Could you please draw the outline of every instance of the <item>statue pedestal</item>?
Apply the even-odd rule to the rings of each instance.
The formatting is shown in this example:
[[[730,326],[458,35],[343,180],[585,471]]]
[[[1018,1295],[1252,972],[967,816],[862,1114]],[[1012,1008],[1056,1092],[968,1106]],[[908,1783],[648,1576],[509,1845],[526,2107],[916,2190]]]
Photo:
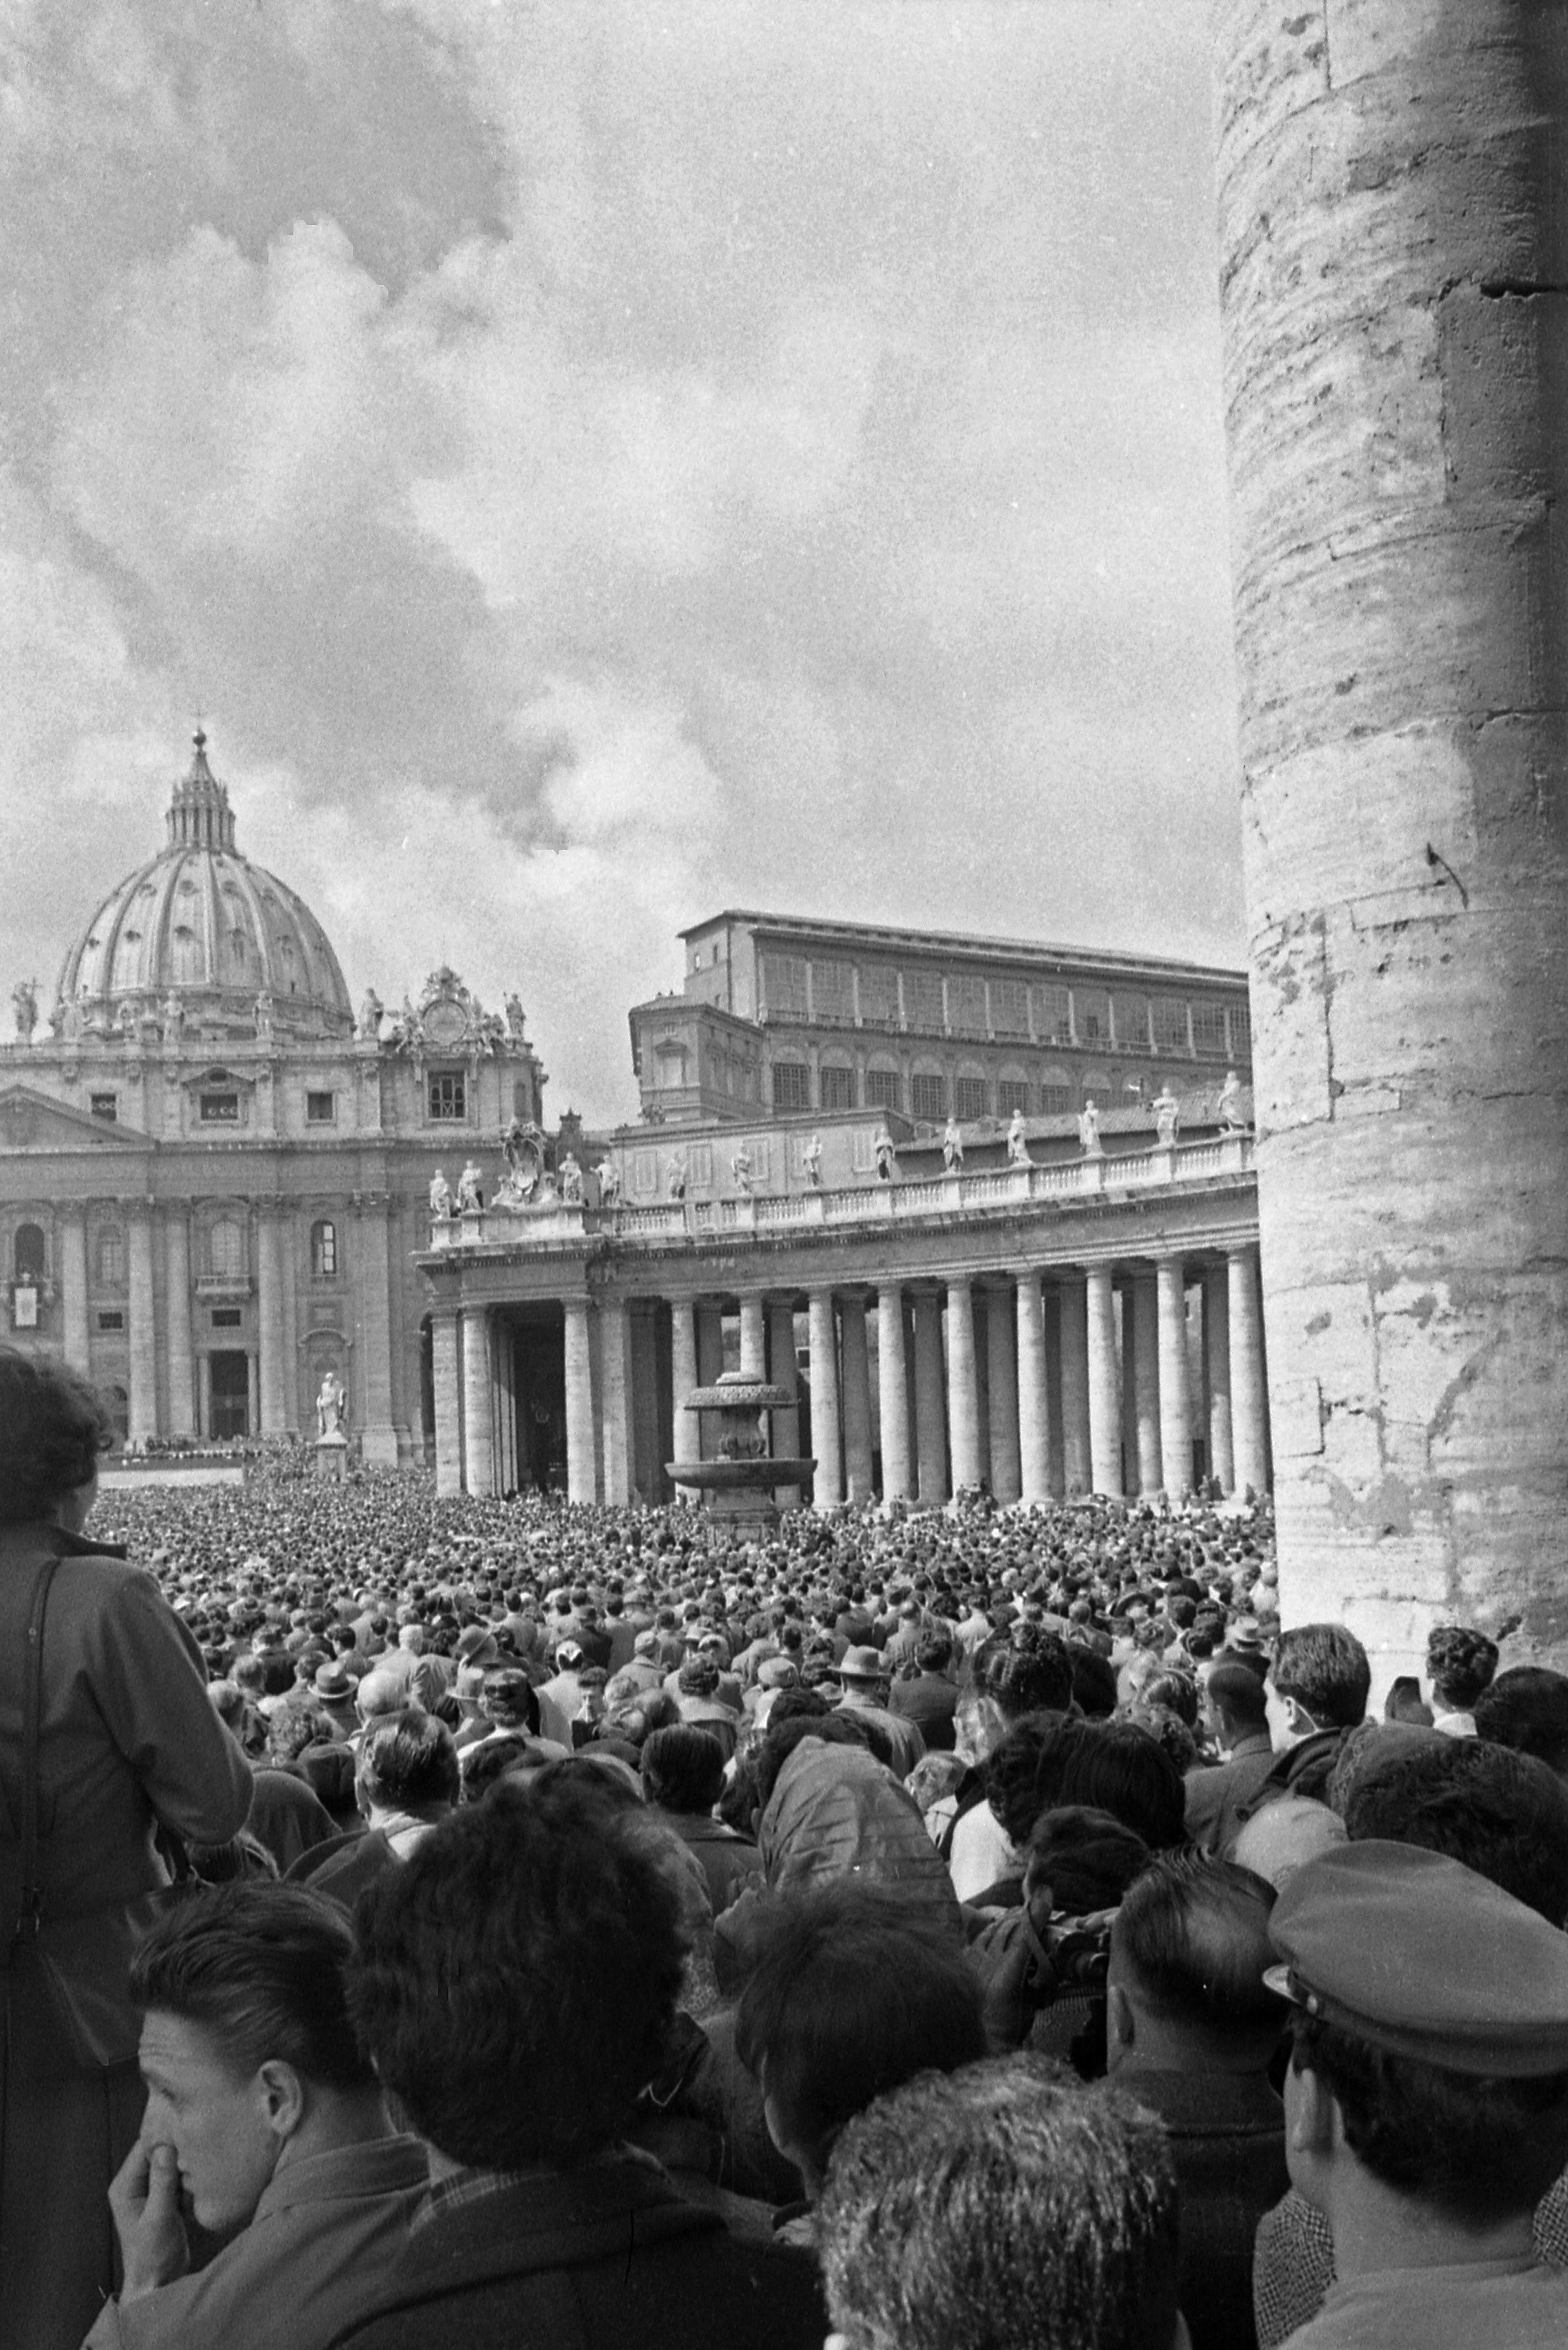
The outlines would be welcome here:
[[[317,1438],[315,1447],[317,1476],[327,1480],[341,1482],[347,1478],[348,1444],[346,1435],[340,1430]]]

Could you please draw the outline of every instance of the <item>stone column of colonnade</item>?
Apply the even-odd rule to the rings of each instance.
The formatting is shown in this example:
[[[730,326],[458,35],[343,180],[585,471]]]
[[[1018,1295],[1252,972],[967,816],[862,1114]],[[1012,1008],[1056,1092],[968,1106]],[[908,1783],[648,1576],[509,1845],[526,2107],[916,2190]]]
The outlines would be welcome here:
[[[569,1503],[592,1504],[597,1498],[592,1361],[588,1298],[582,1296],[565,1299],[565,1378],[567,1447],[567,1488]]]
[[[462,1435],[462,1377],[460,1353],[460,1315],[455,1311],[438,1311],[431,1315],[432,1383],[435,1429],[435,1484],[438,1496],[452,1495],[464,1490]]]
[[[846,1488],[850,1503],[864,1503],[874,1497],[869,1368],[866,1304],[863,1294],[851,1291],[838,1300],[843,1352],[841,1371]]]
[[[740,1341],[739,1369],[744,1377],[760,1380],[766,1378],[764,1300],[761,1292],[742,1294],[739,1303]]]
[[[1113,1296],[1113,1269],[1108,1263],[1090,1266],[1085,1282],[1086,1333],[1086,1361],[1092,1489],[1098,1493],[1118,1497],[1123,1490],[1121,1451],[1121,1398]]]
[[[947,1356],[949,1422],[952,1491],[980,1486],[982,1475],[979,1399],[972,1289],[968,1280],[953,1280],[947,1286]]]
[[[699,1386],[697,1326],[697,1307],[692,1301],[674,1300],[671,1305],[672,1459],[677,1463],[700,1458],[700,1431],[697,1415],[683,1409],[686,1398]],[[676,1503],[695,1505],[700,1498],[698,1488],[676,1484]]]
[[[192,1437],[196,1432],[195,1379],[192,1328],[189,1222],[183,1210],[171,1206],[164,1211],[168,1434],[176,1437]]]
[[[597,1302],[600,1391],[600,1454],[603,1465],[603,1499],[607,1505],[626,1506],[632,1493],[631,1418],[629,1400],[629,1331],[625,1299],[607,1294]]]
[[[811,1394],[812,1448],[816,1461],[813,1489],[813,1503],[819,1511],[837,1506],[844,1499],[843,1454],[839,1418],[839,1383],[834,1299],[832,1290],[817,1289],[808,1293],[808,1336]]]
[[[1377,1679],[1409,1669],[1438,1617],[1519,1629],[1504,1661],[1568,1653],[1558,1558],[1568,1477],[1568,825],[1563,820],[1568,749],[1568,405],[1562,393],[1568,312],[1568,57],[1561,9],[1535,0],[1363,0],[1339,9],[1218,0],[1220,254],[1251,957],[1259,1190],[1283,1618],[1342,1617],[1374,1650]],[[1232,1384],[1236,1478],[1258,1482],[1250,1410]],[[1231,1288],[1231,1367],[1253,1359]]]
[[[90,1363],[88,1320],[87,1238],[85,1210],[73,1207],[61,1212],[57,1234],[62,1308],[62,1344],[67,1365],[86,1376]]]
[[[358,1285],[358,1309],[364,1422],[361,1433],[361,1457],[371,1464],[397,1466],[398,1440],[392,1415],[389,1222],[392,1201],[385,1192],[366,1192],[354,1197]],[[293,1294],[292,1268],[286,1267],[286,1292]],[[291,1394],[296,1381],[293,1363],[289,1372]]]
[[[902,1289],[895,1284],[882,1284],[877,1294],[879,1427],[884,1499],[913,1500],[915,1492],[909,1419],[908,1367]]]
[[[1258,1251],[1246,1246],[1230,1251],[1227,1266],[1227,1301],[1230,1343],[1231,1408],[1235,1488],[1239,1492],[1264,1492],[1269,1483],[1267,1402],[1265,1391]]]
[[[919,1498],[925,1503],[940,1503],[947,1498],[948,1490],[941,1300],[934,1292],[919,1291],[915,1294],[914,1310],[917,1477]]]
[[[1229,1284],[1228,1268],[1222,1264],[1208,1264],[1203,1271],[1203,1323],[1205,1366],[1209,1399],[1208,1443],[1210,1472],[1226,1493],[1235,1488],[1231,1393]]]
[[[1027,1504],[1043,1503],[1050,1498],[1053,1485],[1051,1451],[1049,1375],[1042,1281],[1037,1274],[1021,1274],[1016,1286],[1017,1381],[1021,1499]]]
[[[1159,1257],[1156,1265],[1158,1329],[1158,1364],[1160,1440],[1166,1492],[1173,1500],[1191,1492],[1193,1429],[1188,1352],[1185,1268],[1179,1257]]]
[[[1011,1286],[992,1285],[986,1294],[986,1347],[990,1488],[997,1503],[1010,1506],[1022,1497],[1021,1431],[1017,1369],[1014,1352],[1016,1315]]]
[[[132,1202],[127,1215],[127,1311],[129,1354],[128,1434],[130,1443],[144,1442],[159,1433],[157,1381],[158,1339],[155,1317],[153,1222],[150,1202]]]
[[[1164,1491],[1164,1464],[1160,1409],[1158,1280],[1153,1271],[1140,1266],[1133,1271],[1124,1289],[1124,1332],[1129,1309],[1131,1317],[1137,1491],[1142,1497],[1154,1497]]]
[[[1086,1284],[1083,1275],[1068,1273],[1057,1284],[1059,1314],[1060,1386],[1063,1435],[1063,1476],[1064,1494],[1071,1499],[1087,1494],[1094,1487],[1090,1422]]]
[[[492,1316],[488,1308],[468,1306],[462,1315],[461,1366],[462,1398],[462,1466],[464,1488],[472,1495],[492,1495],[496,1489],[493,1415]]]
[[[798,1379],[793,1298],[770,1299],[767,1307],[767,1333],[769,1376],[771,1382],[784,1389],[794,1399],[798,1399]],[[781,1458],[800,1457],[800,1418],[797,1399],[788,1408],[775,1411],[772,1416],[773,1451]],[[798,1486],[792,1484],[775,1487],[775,1503],[781,1509],[798,1507],[802,1499]]]
[[[257,1204],[257,1312],[259,1377],[259,1424],[262,1436],[282,1435],[286,1429],[286,1411],[283,1324],[283,1280],[279,1205],[269,1200]]]

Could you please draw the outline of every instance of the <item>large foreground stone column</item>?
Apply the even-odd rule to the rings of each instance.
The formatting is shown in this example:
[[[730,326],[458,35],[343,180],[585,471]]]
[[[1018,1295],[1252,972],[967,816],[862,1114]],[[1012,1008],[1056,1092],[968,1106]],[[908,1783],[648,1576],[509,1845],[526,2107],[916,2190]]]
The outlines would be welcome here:
[[[1147,1498],[1158,1495],[1165,1489],[1160,1417],[1160,1367],[1157,1276],[1140,1267],[1124,1292],[1124,1338],[1129,1305],[1132,1322],[1137,1453],[1139,1493]]]
[[[1376,1650],[1378,1678],[1409,1666],[1435,1618],[1520,1627],[1509,1656],[1568,1657],[1568,1599],[1558,1562],[1568,1485],[1568,817],[1565,785],[1568,343],[1568,62],[1561,7],[1526,0],[1216,0],[1220,259],[1264,1285],[1283,1618],[1343,1617]],[[1237,1479],[1244,1476],[1240,1394],[1233,1395]]]

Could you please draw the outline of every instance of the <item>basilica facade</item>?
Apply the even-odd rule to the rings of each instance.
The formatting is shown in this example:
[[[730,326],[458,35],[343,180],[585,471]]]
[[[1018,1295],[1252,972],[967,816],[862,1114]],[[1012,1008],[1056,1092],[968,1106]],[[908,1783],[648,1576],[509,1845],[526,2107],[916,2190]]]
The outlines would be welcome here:
[[[514,995],[502,1014],[485,1012],[452,970],[441,969],[389,1019],[372,992],[355,1011],[330,940],[298,895],[241,853],[232,807],[197,733],[190,769],[172,787],[163,844],[98,905],[67,951],[47,1011],[26,983],[15,990],[16,1039],[0,1047],[0,1253],[8,1340],[60,1353],[103,1388],[131,1446],[316,1432],[315,1398],[330,1374],[343,1382],[350,1426],[366,1461],[389,1464],[426,1458],[433,1429],[427,1285],[415,1263],[438,1170],[457,1191],[464,1164],[487,1157],[504,1126],[540,1124],[545,1076]]]

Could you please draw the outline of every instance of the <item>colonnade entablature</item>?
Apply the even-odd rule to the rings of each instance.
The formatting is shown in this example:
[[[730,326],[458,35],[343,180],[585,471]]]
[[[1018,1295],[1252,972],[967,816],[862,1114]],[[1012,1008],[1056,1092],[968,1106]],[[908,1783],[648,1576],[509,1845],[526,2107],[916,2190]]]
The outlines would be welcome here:
[[[630,1209],[552,1202],[522,1214],[480,1209],[437,1221],[421,1263],[431,1291],[438,1490],[503,1493],[528,1482],[526,1413],[544,1422],[559,1395],[563,1457],[548,1471],[580,1503],[670,1499],[666,1463],[694,1458],[699,1433],[683,1398],[729,1365],[782,1383],[797,1400],[773,1431],[779,1454],[816,1457],[813,1492],[780,1488],[780,1503],[944,1502],[962,1487],[985,1486],[1008,1504],[1087,1494],[1179,1496],[1202,1477],[1229,1493],[1267,1488],[1269,1449],[1251,1137],[1236,1136],[1169,1151],[824,1193]]]

